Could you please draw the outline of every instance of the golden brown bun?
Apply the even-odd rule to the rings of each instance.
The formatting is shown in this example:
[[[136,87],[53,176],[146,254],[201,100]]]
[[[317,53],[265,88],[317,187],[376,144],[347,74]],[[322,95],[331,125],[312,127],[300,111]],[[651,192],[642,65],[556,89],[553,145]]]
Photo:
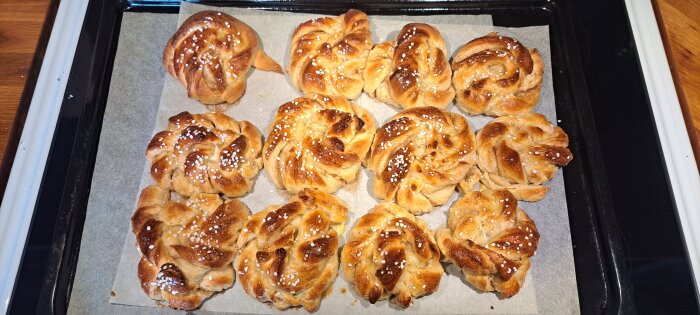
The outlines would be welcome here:
[[[239,122],[221,113],[190,114],[189,112],[183,112],[169,118],[168,128],[154,135],[148,146],[147,156],[151,161],[151,175],[158,185],[175,191],[182,196],[189,196],[196,193],[221,193],[230,197],[238,197],[250,191],[255,178],[262,167],[261,153],[262,147],[262,136],[255,126],[246,121]]]
[[[231,104],[236,102],[243,94],[246,88],[246,76],[251,66],[264,70],[282,73],[281,67],[264,53],[261,47],[255,31],[246,24],[225,13],[214,11],[201,11],[189,17],[169,40],[164,50],[163,57],[164,66],[171,75],[182,83],[187,89],[189,96],[205,104],[213,105],[225,102]]]
[[[452,61],[453,76],[452,80],[456,93],[457,106],[466,112],[472,115],[484,114],[494,116],[500,116],[528,112],[532,110],[539,100],[544,69],[543,63],[539,53],[536,49],[528,49],[515,39],[493,33],[473,40],[460,48],[456,53]]]
[[[366,13],[352,9],[337,17],[327,17],[310,20],[299,25],[292,36],[290,56],[290,62],[288,70],[292,83],[305,94],[312,93],[318,93],[342,96],[349,99],[356,99],[361,93],[364,85],[363,72],[372,43],[369,20]]]
[[[379,198],[389,201],[395,200],[398,204],[415,214],[431,211],[433,206],[445,204],[453,193],[457,184],[463,180],[476,161],[476,147],[474,134],[466,119],[461,115],[441,110],[434,107],[419,107],[406,110],[394,116],[383,126],[378,129],[373,143],[368,166],[374,173],[374,194]]]
[[[395,297],[394,303],[402,307],[409,307],[415,298],[435,292],[438,288],[442,276],[444,272],[439,260],[440,254],[432,234],[426,223],[394,203],[385,202],[378,205],[361,217],[350,232],[350,236],[341,253],[341,262],[345,278],[352,283],[359,294],[373,304],[379,300]]]
[[[132,230],[137,239],[137,244],[142,254],[138,267],[138,277],[142,288],[149,296],[160,304],[176,309],[191,310],[199,308],[203,301],[212,295],[232,286],[235,279],[235,275],[231,263],[234,257],[237,238],[249,214],[248,208],[237,199],[223,200],[216,194],[195,194],[186,202],[171,201],[169,191],[157,186],[148,186],[141,192],[136,211],[132,217]]]
[[[546,195],[548,188],[541,185],[553,178],[557,171],[559,166],[566,166],[574,157],[567,147],[569,143],[567,134],[560,128],[549,123],[543,115],[534,113],[525,113],[516,115],[499,117],[493,120],[477,133],[476,140],[477,144],[478,166],[482,173],[481,183],[491,189],[508,189],[518,200],[535,201],[543,199]]]
[[[295,196],[285,205],[270,206],[252,216],[245,226],[238,241],[239,252],[233,264],[238,274],[239,282],[247,294],[262,302],[270,302],[280,310],[300,306],[311,312],[317,310],[325,293],[331,286],[338,273],[338,259],[339,237],[343,233],[347,219],[347,209],[342,201],[329,194],[316,190],[306,189]]]
[[[305,188],[315,188],[325,192],[332,193],[356,178],[361,163],[367,154],[375,132],[375,124],[368,111],[340,96],[326,96],[318,94],[311,94],[284,104],[278,109],[275,118],[269,129],[269,135],[266,139],[263,158],[265,167],[276,186],[294,194]]]
[[[446,109],[454,98],[455,92],[451,84],[451,77],[452,73],[446,52],[445,43],[439,31],[430,25],[419,23],[412,23],[404,26],[398,35],[396,40],[377,44],[370,52],[364,74],[365,80],[364,90],[372,97],[382,102],[401,108],[410,108],[426,106],[432,106],[442,109]]]
[[[534,223],[523,210],[518,207],[517,201],[511,193],[506,190],[485,190],[468,192],[454,203],[449,211],[447,228],[437,230],[436,237],[438,246],[444,256],[443,260],[457,265],[462,271],[467,282],[483,291],[498,291],[506,298],[515,295],[521,288],[530,265],[529,258],[535,253],[540,236]]]

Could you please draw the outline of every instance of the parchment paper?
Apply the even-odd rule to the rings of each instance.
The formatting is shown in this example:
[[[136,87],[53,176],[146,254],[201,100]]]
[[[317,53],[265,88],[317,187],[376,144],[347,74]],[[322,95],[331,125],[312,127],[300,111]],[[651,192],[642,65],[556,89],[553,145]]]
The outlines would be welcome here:
[[[168,116],[184,110],[196,113],[207,111],[205,107],[186,96],[186,92],[178,82],[164,74],[159,58],[166,40],[175,30],[174,16],[125,13],[93,182],[80,257],[69,310],[77,313],[114,312],[141,313],[168,312],[162,309],[126,307],[118,304],[148,306],[156,306],[141,290],[136,277],[136,265],[140,256],[129,228],[129,221],[140,189],[151,183],[143,153],[150,136],[165,127]],[[536,223],[542,235],[538,251],[521,292],[513,298],[500,301],[494,293],[478,293],[466,284],[457,268],[449,267],[438,292],[417,300],[414,306],[404,311],[397,310],[385,301],[372,305],[354,294],[353,289],[340,274],[334,284],[333,293],[323,300],[319,313],[385,313],[390,312],[447,314],[466,313],[512,314],[551,313],[579,313],[579,307],[563,183],[561,173],[549,184],[551,191],[547,198],[539,203],[520,203]],[[432,23],[442,32],[450,52],[469,40],[494,30],[520,39],[526,46],[539,48],[545,63],[545,75],[541,100],[535,111],[545,114],[551,121],[555,122],[548,33],[547,26],[516,29],[508,29],[462,24],[467,23],[490,23],[490,19],[482,17],[455,23],[454,17],[438,16],[408,17],[372,17],[371,21],[375,40],[393,39],[406,22],[419,20]],[[248,81],[248,90],[239,103],[226,112],[233,117],[251,121],[265,134],[276,109],[279,105],[300,95],[289,83],[288,79],[278,74],[254,70]],[[314,15],[251,11],[222,8],[250,25],[260,34],[265,50],[273,58],[285,66],[288,56],[289,38],[294,27]],[[264,314],[280,312],[247,296],[238,284],[232,288],[206,301],[201,310]],[[348,203],[351,213],[347,230],[377,202],[367,191],[369,171],[363,170],[357,183],[335,194]],[[271,203],[283,203],[288,196],[276,189],[263,169],[252,192],[242,199],[255,213]],[[356,101],[372,113],[379,126],[397,111],[390,106],[375,102],[364,95]],[[445,225],[447,208],[457,197],[456,193],[449,203],[422,217],[433,229]],[[202,10],[200,6],[183,4],[179,18],[180,24],[189,14]],[[491,118],[469,117],[476,131]],[[115,275],[116,263],[120,258],[117,248],[125,237],[119,268]],[[110,292],[106,283],[114,279],[110,304],[105,305]],[[284,313],[307,313],[295,308]],[[162,95],[155,86],[162,82]],[[342,293],[341,288],[347,288],[347,293]]]

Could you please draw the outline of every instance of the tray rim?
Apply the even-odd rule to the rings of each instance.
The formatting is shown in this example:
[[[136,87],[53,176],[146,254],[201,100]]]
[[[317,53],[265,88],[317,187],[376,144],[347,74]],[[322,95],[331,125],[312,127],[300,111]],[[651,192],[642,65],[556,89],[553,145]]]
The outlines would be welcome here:
[[[515,4],[521,6],[531,4],[541,5],[546,1],[536,0],[522,0],[518,1],[510,1],[505,5],[511,4]],[[279,5],[284,6],[290,3],[287,1],[261,1],[261,3],[256,4],[259,5],[266,6],[273,5]],[[418,1],[413,1],[409,0],[404,2],[400,1],[388,1],[386,2],[396,7],[397,4],[418,3]],[[253,4],[249,1],[237,1],[237,4],[241,5],[245,5],[247,4],[249,5]],[[488,1],[478,1],[480,0],[475,1],[465,1],[463,2],[472,4],[476,3],[485,3]],[[317,1],[305,1],[301,0],[303,5],[309,5],[310,3],[314,3]],[[363,2],[367,6],[373,6],[375,3]],[[64,83],[63,89],[63,93],[60,94],[65,96],[65,89],[66,87]],[[55,127],[56,121],[58,117],[55,117],[53,127]],[[68,60],[75,58],[71,56]],[[36,195],[34,198],[34,202],[36,202]],[[84,19],[86,12],[83,12]],[[70,73],[70,66],[67,72]],[[52,37],[55,37],[54,33],[52,33]],[[21,249],[19,255],[22,255]],[[27,235],[25,235],[25,243]],[[15,269],[15,277],[17,271]],[[69,61],[68,64],[72,64]],[[43,175],[43,171],[42,173],[39,175]],[[599,239],[600,242],[603,239]],[[9,289],[12,290],[12,287]],[[43,162],[46,163],[46,161]],[[602,252],[605,253],[605,251]],[[358,1],[361,2],[363,1]],[[367,4],[372,4],[368,5]],[[618,280],[620,279],[615,279]],[[43,296],[43,291],[42,294]],[[75,51],[75,47],[74,48]],[[616,269],[617,272],[617,268]]]
[[[359,0],[354,7],[370,14],[382,15],[461,14],[492,14],[498,17],[498,12],[523,9],[545,12],[546,22],[539,20],[532,25],[549,25],[553,36],[557,38],[557,44],[552,43],[552,49],[559,50],[557,59],[551,61],[566,70],[553,73],[557,80],[562,80],[563,99],[557,102],[557,108],[573,102],[578,117],[560,118],[565,121],[575,121],[570,128],[575,128],[584,145],[572,144],[572,152],[576,146],[579,152],[574,155],[588,157],[577,161],[578,166],[586,175],[583,180],[566,181],[565,185],[573,181],[574,192],[570,195],[567,189],[567,202],[577,201],[585,210],[580,207],[569,207],[569,222],[577,221],[579,226],[586,226],[585,231],[571,232],[575,258],[579,301],[582,312],[592,313],[592,308],[601,313],[631,313],[633,308],[629,283],[623,247],[620,241],[613,209],[601,154],[597,147],[595,127],[590,127],[593,121],[589,97],[586,88],[576,42],[565,39],[572,34],[573,26],[569,18],[571,14],[564,1],[518,0],[495,4],[485,0],[439,1],[429,7],[424,3],[414,0],[389,0],[380,4]],[[315,13],[320,9],[322,14],[346,10],[344,6],[330,5],[319,8],[312,6],[318,1],[310,0],[299,0],[291,6],[284,0],[261,1],[192,0],[191,2],[214,6],[229,6],[262,10],[285,10]],[[581,261],[584,254],[576,254],[577,243],[580,248],[586,248],[596,255],[595,281],[583,281],[592,270],[586,267],[589,263]],[[143,7],[133,6],[125,7],[125,12],[153,12],[154,6],[147,5]],[[167,12],[172,13],[176,7],[157,5],[155,13]],[[599,290],[585,290],[586,284],[592,284]],[[572,177],[573,167],[562,170]],[[516,22],[512,27],[528,26],[530,22],[523,24]],[[575,199],[577,188],[582,189],[581,197]],[[500,19],[501,23],[509,24],[514,20]],[[586,296],[586,304],[579,300]],[[479,13],[485,7],[487,12]],[[596,185],[591,184],[594,177]],[[592,291],[599,294],[587,294]],[[582,242],[589,245],[580,246]]]
[[[577,105],[573,112],[579,113],[564,120],[574,122],[570,126],[583,136],[583,145],[572,144],[572,148],[580,158],[587,155],[588,159],[577,159],[574,166],[565,169],[564,173],[572,177],[575,168],[587,174],[577,180],[566,180],[565,185],[573,184],[574,190],[567,190],[567,200],[577,199],[577,206],[569,209],[570,223],[584,229],[583,233],[572,233],[572,241],[591,251],[596,259],[595,267],[590,267],[581,254],[575,256],[577,279],[585,279],[589,276],[594,276],[595,281],[578,281],[579,297],[594,297],[599,299],[585,299],[586,303],[580,303],[582,311],[606,313],[624,313],[634,306],[629,302],[631,294],[626,266],[623,259],[625,254],[617,232],[612,200],[609,193],[601,153],[597,148],[596,135],[589,97],[586,88],[576,42],[565,40],[574,30],[570,17],[571,13],[563,1],[525,0],[513,0],[494,3],[487,0],[437,1],[430,6],[415,0],[388,0],[382,3],[359,0],[353,6],[372,14],[415,14],[436,13],[459,14],[479,14],[484,8],[496,15],[499,11],[526,9],[544,12],[540,18],[545,18],[532,25],[550,24],[552,33],[557,37],[557,63],[567,71],[554,73],[563,84],[563,99],[557,102],[557,108],[570,102]],[[71,284],[74,270],[77,250],[72,246],[66,246],[62,253],[59,249],[52,251],[48,271],[51,275],[45,282],[40,298],[39,308],[49,312],[48,308],[60,311],[70,293],[60,294],[58,290]],[[211,5],[233,6],[267,10],[284,10],[317,12],[318,0],[287,1],[283,0],[266,1],[190,0]],[[68,244],[71,237],[80,237],[82,226],[79,213],[77,219],[67,219],[67,233],[58,225],[54,237],[54,244]],[[144,10],[128,5],[124,10],[160,13],[167,12],[175,14],[178,2],[170,0],[172,7],[149,6]],[[80,196],[66,198],[71,205],[62,204],[60,213],[70,212],[75,202],[82,210]],[[323,11],[345,11],[347,5],[321,5]],[[82,173],[82,177],[88,176],[81,167],[74,172]],[[134,0],[152,4],[151,0]],[[514,27],[525,26],[516,21]],[[596,185],[591,184],[596,177]],[[88,163],[93,160],[83,160]]]

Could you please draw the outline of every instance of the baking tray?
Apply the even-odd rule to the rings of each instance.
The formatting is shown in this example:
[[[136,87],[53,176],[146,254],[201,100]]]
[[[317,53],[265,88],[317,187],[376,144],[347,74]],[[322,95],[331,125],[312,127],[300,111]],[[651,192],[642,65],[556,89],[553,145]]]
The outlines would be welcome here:
[[[621,160],[603,149],[616,139],[608,137],[617,130],[602,129],[605,133],[599,135],[600,123],[607,116],[599,110],[612,105],[611,100],[599,99],[592,106],[590,99],[599,95],[601,88],[595,90],[588,87],[595,72],[588,64],[594,57],[590,49],[590,36],[581,36],[581,10],[577,2],[529,0],[497,1],[460,1],[423,3],[415,1],[357,1],[342,3],[315,1],[193,1],[210,5],[226,5],[271,10],[284,10],[324,14],[338,14],[352,7],[363,10],[371,15],[492,14],[494,25],[512,27],[549,24],[557,115],[571,139],[570,149],[576,157],[564,170],[564,174],[581,310],[583,314],[622,313],[634,312],[635,303],[628,269],[629,255],[619,234],[615,205],[629,196],[617,190],[614,199],[611,193],[619,184],[617,180],[608,183],[606,173]],[[123,11],[156,12],[165,14],[177,12],[178,1],[123,1],[107,0],[90,2],[71,72],[39,198],[29,240],[24,257],[24,261],[46,262],[45,272],[36,274],[34,267],[26,263],[21,266],[10,312],[21,312],[33,297],[37,314],[62,314],[66,312],[76,265],[99,137]],[[645,119],[651,121],[647,99],[632,109],[639,109],[635,121],[614,123],[615,127],[625,129],[625,124],[644,126]],[[643,83],[636,63],[628,80]],[[656,174],[657,185],[667,184],[664,173]],[[652,158],[660,156],[657,142],[655,148],[649,148]],[[659,204],[670,198],[662,193],[655,199]],[[688,271],[687,261],[676,268]],[[604,1],[593,2],[592,9]],[[37,286],[29,285],[33,280]]]

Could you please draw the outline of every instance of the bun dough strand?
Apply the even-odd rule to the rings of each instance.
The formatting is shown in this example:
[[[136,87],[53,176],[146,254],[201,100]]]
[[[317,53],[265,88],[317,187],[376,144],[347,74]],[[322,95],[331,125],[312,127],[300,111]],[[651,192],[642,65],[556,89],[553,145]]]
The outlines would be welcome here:
[[[474,134],[467,120],[461,115],[444,111],[434,107],[419,107],[402,111],[393,117],[383,126],[378,129],[373,143],[368,166],[374,173],[373,183],[374,193],[378,198],[389,201],[395,201],[401,206],[415,214],[419,214],[431,211],[434,206],[446,203],[455,190],[455,186],[462,181],[476,162],[476,144]]]
[[[202,114],[193,114],[183,112],[169,118],[168,128],[155,134],[149,143],[146,156],[151,160],[151,175],[158,185],[175,191],[179,194],[186,197],[196,193],[221,193],[229,197],[239,197],[250,191],[257,175],[262,167],[261,153],[262,147],[262,136],[256,127],[246,121],[237,121],[221,113],[214,112]]]
[[[426,223],[394,203],[385,202],[378,205],[360,218],[350,232],[349,238],[341,253],[341,262],[345,278],[353,284],[357,293],[374,304],[379,300],[395,297],[394,303],[404,308],[410,306],[415,298],[436,292],[444,272],[439,260],[440,254],[432,234]]]
[[[355,99],[361,94],[364,83],[363,73],[368,55],[372,45],[369,19],[365,13],[357,10],[352,9],[337,17],[327,17],[313,19],[299,25],[292,36],[290,56],[290,62],[288,70],[292,83],[305,94],[312,93],[341,96],[350,99]]]
[[[213,11],[201,11],[188,18],[178,29],[165,46],[163,57],[163,63],[169,74],[180,81],[186,88],[189,96],[207,105],[214,105],[222,103],[234,103],[244,94],[246,87],[246,76],[251,66],[267,71],[282,73],[281,67],[264,53],[259,42],[256,32],[246,24],[231,16],[221,12]],[[213,109],[226,109],[223,107],[216,107]]]
[[[515,295],[521,288],[530,265],[530,257],[536,252],[540,236],[534,223],[518,205],[514,196],[506,190],[485,190],[468,192],[454,203],[449,211],[447,228],[439,229],[436,234],[437,244],[444,257],[444,261],[457,265],[462,271],[467,282],[482,291],[498,291],[506,298]]]
[[[138,266],[138,278],[145,293],[160,304],[176,309],[189,310],[197,309],[205,299],[232,286],[235,276],[231,263],[235,253],[236,240],[250,212],[246,206],[237,199],[224,200],[215,194],[194,194],[187,201],[171,201],[169,191],[157,186],[148,186],[142,191],[137,204],[137,209],[132,217],[132,231],[136,236],[137,244],[142,256]]]
[[[534,113],[526,113],[509,116],[504,116],[494,119],[478,132],[476,137],[478,161],[478,166],[481,172],[481,183],[491,189],[508,189],[518,200],[533,201],[538,201],[544,198],[548,191],[548,187],[541,185],[553,178],[557,171],[559,166],[566,166],[574,157],[568,148],[569,140],[565,132],[560,128],[549,123],[543,115]]]
[[[365,80],[364,90],[373,98],[399,108],[410,108],[428,106],[446,109],[454,99],[455,93],[450,80],[452,73],[447,55],[444,41],[438,30],[430,25],[419,23],[412,23],[404,26],[395,40],[378,44],[370,51],[364,76]]]
[[[247,294],[262,302],[269,302],[281,310],[302,305],[309,313],[317,310],[324,295],[331,286],[338,273],[338,259],[339,239],[345,228],[348,210],[342,201],[329,194],[316,190],[306,189],[290,199],[287,204],[270,206],[252,216],[243,229],[238,242],[239,252],[234,261],[234,267],[238,274],[239,282]]]
[[[291,193],[296,193],[306,188],[313,188],[332,193],[355,179],[362,163],[369,150],[375,131],[375,123],[368,111],[340,96],[329,96],[317,94],[312,94],[291,101],[279,107],[265,143],[263,157],[265,168],[277,187],[284,189]]]
[[[529,112],[533,109],[539,100],[544,70],[544,66],[539,53],[536,49],[528,49],[515,39],[493,33],[473,40],[464,45],[456,52],[452,63],[453,75],[452,80],[456,93],[457,106],[472,116],[482,114],[497,116]]]

